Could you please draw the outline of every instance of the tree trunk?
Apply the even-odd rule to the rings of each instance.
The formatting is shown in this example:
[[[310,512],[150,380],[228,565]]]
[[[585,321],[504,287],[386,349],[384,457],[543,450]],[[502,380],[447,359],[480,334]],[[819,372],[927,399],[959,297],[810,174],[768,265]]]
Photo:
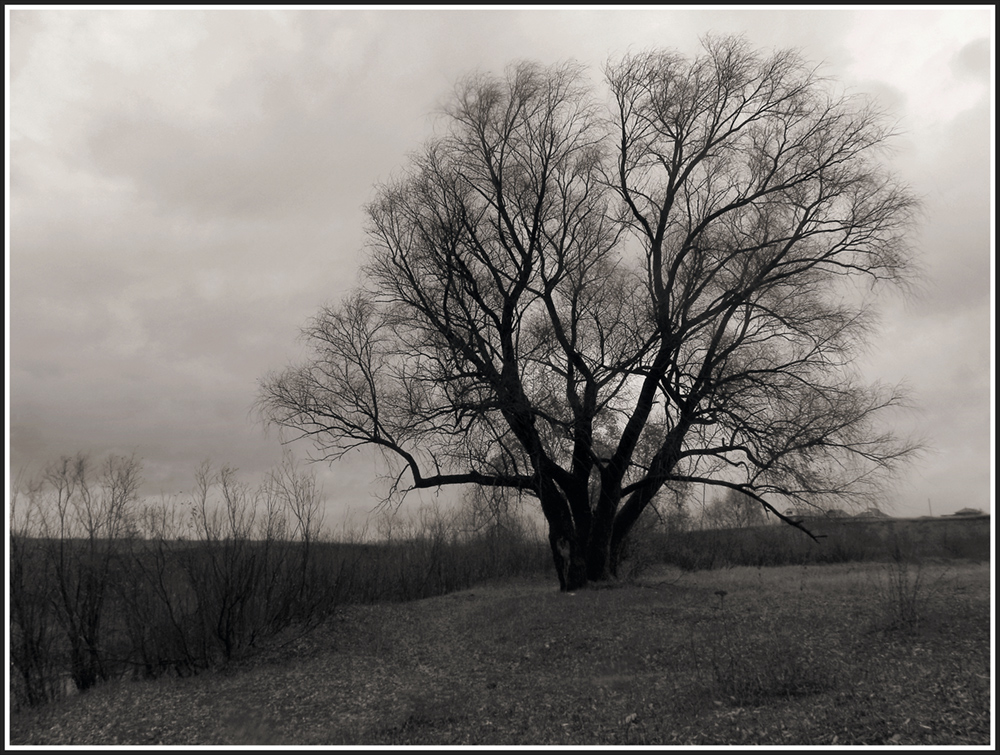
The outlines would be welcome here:
[[[594,527],[587,551],[587,570],[588,580],[598,582],[613,579],[615,572],[615,565],[612,560],[610,547],[611,535],[611,529],[603,527]]]
[[[76,687],[81,692],[87,691],[96,685],[99,676],[92,655],[85,646],[82,639],[73,639],[71,643],[71,676]]]
[[[560,590],[564,592],[571,592],[586,587],[588,579],[587,561],[583,549],[576,542],[576,537],[562,535],[550,530],[549,540],[560,584]]]
[[[601,488],[591,526],[587,548],[587,558],[588,578],[593,581],[607,581],[615,576],[616,566],[611,547],[615,513],[619,498],[607,495],[608,478],[602,477]]]

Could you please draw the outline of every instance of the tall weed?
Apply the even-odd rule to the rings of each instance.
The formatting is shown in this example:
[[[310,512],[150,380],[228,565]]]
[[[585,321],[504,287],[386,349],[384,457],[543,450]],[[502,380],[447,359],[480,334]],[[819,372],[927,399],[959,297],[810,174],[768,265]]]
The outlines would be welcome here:
[[[762,616],[737,615],[725,605],[725,591],[719,591],[719,604],[713,607],[718,617],[703,622],[696,637],[693,624],[690,640],[695,663],[706,672],[710,690],[716,704],[727,704],[737,707],[750,707],[762,705],[773,699],[794,697],[816,693],[834,688],[836,681],[835,669],[828,659],[801,642],[801,637],[772,619]]]
[[[912,554],[912,549],[906,543],[895,540],[889,559],[874,576],[872,593],[874,597],[874,628],[886,631],[916,631],[927,618],[930,600],[943,574],[933,583],[928,581],[922,562]]]

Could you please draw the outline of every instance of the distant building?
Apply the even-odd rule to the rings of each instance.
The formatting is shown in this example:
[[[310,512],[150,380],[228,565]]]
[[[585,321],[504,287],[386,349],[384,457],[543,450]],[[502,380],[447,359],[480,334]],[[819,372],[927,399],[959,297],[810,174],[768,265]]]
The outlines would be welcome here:
[[[866,510],[856,515],[856,518],[867,519],[888,519],[889,517],[878,509],[873,507]]]
[[[982,516],[986,514],[980,509],[967,508],[963,508],[958,511],[954,512],[951,516],[961,517],[968,516]]]
[[[813,520],[821,517],[832,518],[845,518],[850,516],[848,513],[841,509],[836,508],[827,510],[823,510],[817,507],[813,508],[808,506],[788,507],[782,512],[785,517],[800,519],[808,519]]]

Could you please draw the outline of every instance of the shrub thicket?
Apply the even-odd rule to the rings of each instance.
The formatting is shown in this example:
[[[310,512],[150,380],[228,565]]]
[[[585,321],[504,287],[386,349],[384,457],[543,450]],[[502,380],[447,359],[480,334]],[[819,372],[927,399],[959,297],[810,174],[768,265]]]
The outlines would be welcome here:
[[[893,560],[895,549],[902,547],[914,559],[963,559],[981,561],[990,559],[989,517],[948,519],[898,519],[876,520],[852,519],[817,519],[804,522],[820,538],[818,543],[791,527],[778,525],[741,528],[676,531],[654,535],[658,560],[690,571],[735,566],[771,566]]]
[[[312,477],[300,473],[289,459],[256,488],[239,481],[233,469],[199,468],[194,495],[184,500],[142,502],[138,495],[141,467],[135,459],[110,458],[97,476],[86,458],[78,455],[50,467],[42,481],[13,488],[10,529],[11,703],[16,707],[43,703],[115,678],[193,674],[247,654],[269,638],[308,631],[342,604],[410,600],[462,589],[487,579],[515,577],[551,567],[547,549],[511,511],[489,525],[467,530],[435,509],[423,509],[410,521],[393,514],[392,523],[375,543],[360,535],[337,543],[321,537],[321,496]]]

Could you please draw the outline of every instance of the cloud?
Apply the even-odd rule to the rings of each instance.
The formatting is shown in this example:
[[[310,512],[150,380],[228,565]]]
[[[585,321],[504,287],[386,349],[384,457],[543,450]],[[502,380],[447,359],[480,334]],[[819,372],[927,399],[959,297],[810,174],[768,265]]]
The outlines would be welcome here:
[[[925,220],[916,237],[928,274],[924,296],[910,305],[890,304],[871,370],[892,380],[911,375],[926,412],[913,423],[936,438],[943,454],[932,469],[940,481],[957,469],[964,496],[988,493],[988,447],[961,440],[983,437],[988,406],[990,204],[990,39],[982,35],[992,10],[679,11],[673,8],[440,10],[131,10],[14,10],[10,17],[10,410],[12,462],[43,461],[51,454],[139,450],[151,490],[187,487],[199,460],[208,457],[258,473],[280,459],[280,447],[249,418],[257,378],[302,356],[297,331],[323,303],[334,302],[353,285],[363,250],[363,208],[376,182],[389,178],[433,131],[436,113],[459,76],[477,68],[496,72],[521,57],[553,62],[574,58],[590,66],[596,81],[608,56],[662,44],[694,53],[704,32],[744,33],[754,46],[796,47],[847,86],[874,94],[900,117],[903,132],[894,162],[925,200]],[[329,473],[333,497],[365,498],[372,465],[359,462]]]
[[[989,84],[990,72],[990,55],[991,43],[989,38],[984,36],[970,42],[963,46],[954,56],[950,64],[954,74],[959,77],[969,77],[984,85]]]
[[[990,140],[990,112],[988,99],[984,98],[975,106],[959,113],[952,119],[925,132],[917,156],[906,161],[906,173],[923,198],[923,214],[918,242],[926,277],[923,315],[936,316],[958,309],[978,309],[989,300],[991,247],[990,216],[990,165],[987,157]]]

